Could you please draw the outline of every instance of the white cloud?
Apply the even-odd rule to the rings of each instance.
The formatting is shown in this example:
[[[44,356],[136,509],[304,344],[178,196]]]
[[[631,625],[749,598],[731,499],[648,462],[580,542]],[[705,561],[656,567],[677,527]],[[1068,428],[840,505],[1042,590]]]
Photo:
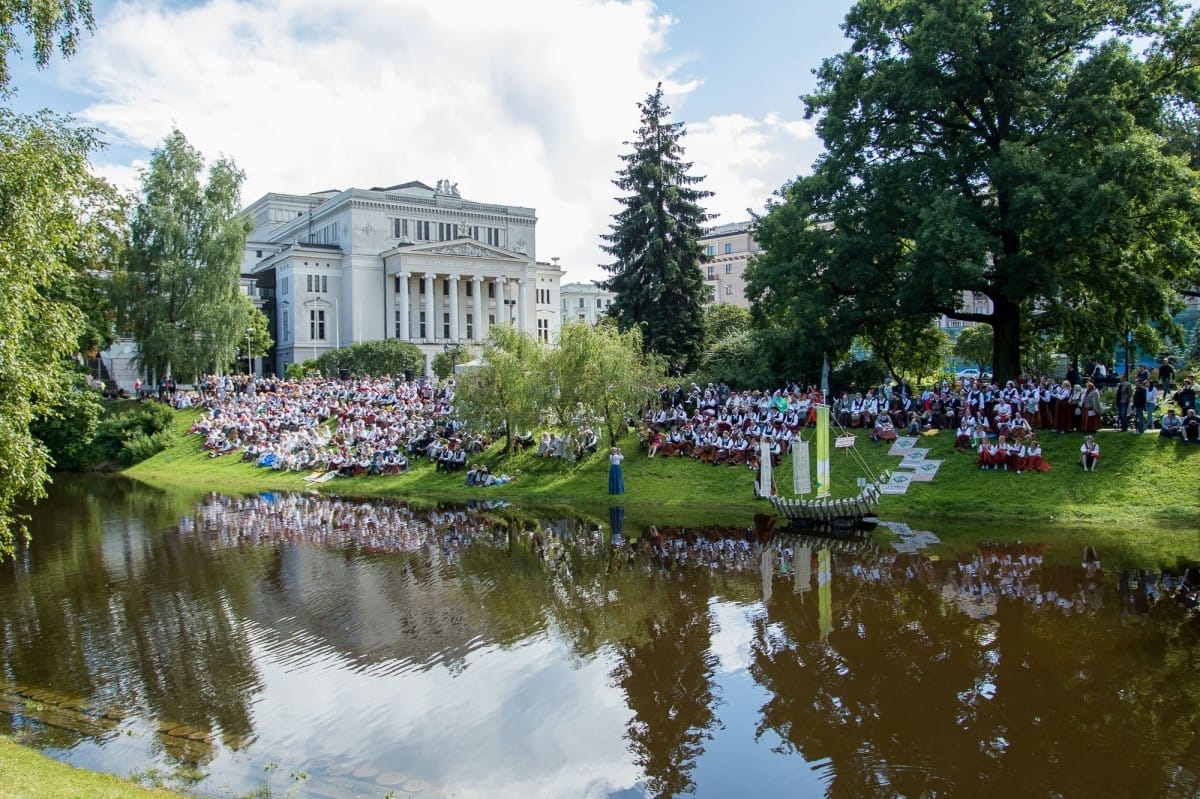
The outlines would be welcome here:
[[[715,193],[707,202],[707,208],[719,217],[715,222],[727,223],[749,219],[748,209],[761,212],[767,199],[787,181],[808,171],[821,146],[811,123],[801,120],[784,120],[776,113],[769,113],[760,120],[737,114],[716,116],[688,125],[685,141],[687,157],[694,162],[693,173],[706,176],[704,187]]]
[[[243,200],[248,202],[269,191],[302,192],[452,178],[468,199],[535,207],[539,216],[537,256],[543,260],[558,256],[570,280],[602,278],[599,235],[608,230],[617,190],[611,182],[637,125],[637,104],[661,79],[670,98],[683,98],[700,84],[671,79],[675,64],[665,42],[672,20],[659,14],[651,0],[509,0],[446,0],[435,4],[420,0],[331,0],[320,4],[273,0],[214,0],[184,7],[133,1],[114,6],[97,24],[95,36],[55,75],[89,100],[77,116],[106,132],[115,149],[96,158],[97,170],[134,189],[137,171],[126,159],[159,145],[176,125],[209,160],[225,154],[246,172]],[[688,153],[716,195],[710,207],[728,221],[742,218],[811,158],[795,154],[814,147],[806,124],[769,116],[759,121],[731,114],[689,124]]]

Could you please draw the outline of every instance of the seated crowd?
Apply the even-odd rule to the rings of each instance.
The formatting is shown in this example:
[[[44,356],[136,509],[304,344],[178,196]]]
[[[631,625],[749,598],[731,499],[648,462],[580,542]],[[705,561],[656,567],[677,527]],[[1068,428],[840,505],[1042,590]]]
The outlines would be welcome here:
[[[297,381],[274,379],[257,380],[233,390],[204,391],[191,400],[209,411],[189,431],[205,437],[204,448],[214,457],[237,452],[243,460],[279,470],[323,472],[349,476],[365,474],[392,475],[407,470],[410,458],[426,458],[443,470],[464,469],[468,454],[484,451],[491,440],[462,427],[453,417],[454,383],[438,386],[427,380],[402,381],[385,378],[355,381],[309,378]]]

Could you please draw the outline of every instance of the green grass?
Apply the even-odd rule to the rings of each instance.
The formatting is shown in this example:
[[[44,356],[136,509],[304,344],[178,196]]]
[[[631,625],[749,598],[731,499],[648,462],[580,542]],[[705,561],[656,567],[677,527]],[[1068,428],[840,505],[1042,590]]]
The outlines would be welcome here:
[[[922,437],[916,446],[930,449],[927,458],[944,461],[934,482],[913,484],[905,495],[883,497],[878,510],[880,517],[935,528],[940,537],[998,539],[1053,535],[1166,558],[1200,559],[1200,482],[1196,478],[1200,447],[1160,440],[1156,434],[1105,432],[1096,435],[1103,454],[1097,472],[1085,473],[1077,466],[1081,434],[1042,435],[1044,455],[1053,468],[1048,473],[981,472],[976,466],[974,453],[954,453],[952,432]],[[745,524],[753,513],[771,512],[766,504],[753,498],[753,472],[743,467],[711,466],[689,459],[645,458],[632,435],[623,442],[626,493],[618,498],[607,494],[608,459],[602,451],[576,464],[535,457],[530,450],[509,456],[499,454],[497,445],[479,458],[494,472],[518,475],[512,484],[487,487],[465,487],[463,473],[440,474],[428,463],[414,463],[407,474],[394,477],[337,478],[314,488],[328,494],[395,497],[419,503],[503,498],[537,510],[560,508],[604,518],[610,505],[623,504],[630,524],[669,522],[676,525]],[[201,451],[199,437],[181,435],[169,449],[126,471],[129,476],[161,487],[240,493],[273,490],[314,490],[296,474],[257,468],[226,456],[212,460]],[[853,456],[839,450],[832,455],[832,492],[836,497],[854,494],[862,471]],[[887,455],[888,445],[859,432],[856,450],[873,473],[895,468],[899,459]],[[775,473],[780,492],[788,493],[791,480],[790,459]],[[197,413],[180,413],[179,426],[185,430]]]
[[[84,799],[178,799],[185,795],[162,789],[145,788],[131,781],[107,774],[81,770],[43,755],[35,750],[19,745],[8,738],[0,736],[0,799],[62,799],[66,797]]]

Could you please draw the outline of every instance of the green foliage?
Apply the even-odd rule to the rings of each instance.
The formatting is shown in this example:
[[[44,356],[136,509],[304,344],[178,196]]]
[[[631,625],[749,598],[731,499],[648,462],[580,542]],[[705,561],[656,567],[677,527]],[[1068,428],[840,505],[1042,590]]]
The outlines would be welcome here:
[[[27,37],[31,41],[34,61],[39,68],[45,68],[56,51],[67,57],[74,54],[80,35],[93,29],[94,23],[91,0],[5,0],[0,15],[0,95],[8,94],[11,76],[8,65],[8,56],[14,50],[19,51],[21,41]]]
[[[103,405],[99,392],[89,387],[82,375],[64,373],[60,388],[55,397],[54,404],[34,419],[30,429],[32,434],[44,445],[56,469],[70,471],[77,471],[89,465],[89,452],[103,412]]]
[[[543,361],[545,354],[533,338],[507,325],[496,325],[489,328],[489,339],[484,349],[481,366],[463,374],[457,381],[456,403],[460,417],[471,419],[484,431],[503,431],[506,449],[510,451],[513,434],[531,429],[538,423],[545,391]]]
[[[905,0],[860,0],[846,18],[850,49],[822,63],[816,92],[804,99],[827,149],[810,175],[791,183],[756,226],[765,251],[747,271],[748,297],[764,303],[763,318],[826,354],[845,348],[849,333],[903,318],[922,323],[940,314],[993,327],[993,365],[999,379],[1019,372],[1025,316],[1043,315],[1046,330],[1087,352],[1102,351],[1136,322],[1166,329],[1177,291],[1196,283],[1200,254],[1200,176],[1186,157],[1178,157],[1180,121],[1196,118],[1194,85],[1200,53],[1195,19],[1184,24],[1179,6],[1146,0],[1082,3],[1077,0],[974,0],[952,4]],[[993,310],[976,313],[976,301],[987,298]]]
[[[953,350],[955,356],[968,363],[975,365],[981,372],[985,370],[993,351],[993,336],[991,326],[984,324],[980,324],[961,329],[954,343]]]
[[[640,105],[641,121],[636,142],[625,142],[633,151],[620,156],[624,164],[613,183],[627,194],[616,199],[624,208],[614,215],[604,250],[617,260],[604,267],[612,275],[602,286],[617,294],[609,311],[623,331],[639,327],[646,350],[663,356],[673,370],[686,370],[702,349],[705,334],[703,308],[707,293],[700,266],[705,257],[699,241],[709,214],[698,204],[712,193],[693,187],[703,179],[689,174],[692,164],[683,160],[684,124],[667,122],[670,110],[663,102],[662,84]]]
[[[441,379],[445,379],[454,375],[454,370],[457,365],[468,362],[471,358],[470,352],[466,348],[456,345],[435,355],[432,360],[431,367],[434,374]]]
[[[15,534],[23,531],[11,511],[16,500],[42,497],[48,459],[45,447],[30,433],[34,418],[51,416],[63,382],[69,356],[77,351],[84,317],[63,290],[79,275],[73,265],[97,250],[96,228],[88,222],[88,213],[102,209],[111,196],[110,188],[88,174],[88,156],[97,143],[94,131],[77,128],[68,119],[45,112],[33,117],[20,116],[0,107],[0,319],[4,319],[4,331],[0,338],[0,557],[11,553]]]
[[[704,310],[704,323],[706,347],[710,347],[717,342],[733,334],[748,330],[751,325],[751,318],[749,310],[740,306],[727,303],[707,305]]]
[[[710,345],[705,352],[696,380],[700,384],[725,382],[734,390],[749,390],[777,384],[779,379],[772,371],[766,359],[760,333],[755,331],[734,329]]]
[[[862,335],[862,339],[894,380],[899,381],[903,376],[919,382],[932,377],[943,366],[949,347],[949,338],[945,332],[928,322],[909,318],[896,318],[889,323],[867,328]]]
[[[611,447],[626,434],[626,423],[664,380],[665,367],[661,357],[644,354],[640,335],[636,328],[622,332],[610,323],[593,326],[583,323],[573,323],[562,328],[558,347],[545,352],[542,360],[541,401],[553,414],[559,424],[577,431],[587,426],[599,434],[594,425],[601,425]]]
[[[381,377],[386,375],[401,377],[408,371],[416,377],[424,373],[424,356],[416,345],[394,339],[384,339],[359,343],[324,353],[316,359],[304,362],[303,369],[329,377],[337,377],[342,369],[352,375]]]
[[[315,370],[312,366],[313,361],[306,361],[304,362],[296,362],[290,363],[285,366],[284,374],[286,379],[291,381],[300,380],[308,376],[310,369]]]
[[[240,216],[240,189],[244,176],[232,161],[220,158],[208,172],[206,184],[201,182],[205,161],[177,129],[152,153],[150,165],[142,174],[142,197],[135,210],[125,251],[124,273],[113,283],[120,315],[139,346],[139,361],[151,384],[170,374],[184,381],[204,372],[227,372],[243,350],[245,331],[254,327],[253,307],[239,288],[241,259],[250,221]]]
[[[164,449],[173,440],[175,412],[167,405],[155,402],[138,403],[134,410],[110,415],[101,421],[87,454],[86,462],[90,465],[118,464],[128,466],[135,464]]]

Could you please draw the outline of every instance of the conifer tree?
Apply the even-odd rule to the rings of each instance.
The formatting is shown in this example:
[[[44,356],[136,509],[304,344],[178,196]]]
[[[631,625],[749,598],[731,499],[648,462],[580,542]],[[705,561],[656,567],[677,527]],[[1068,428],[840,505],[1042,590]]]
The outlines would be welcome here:
[[[621,330],[640,327],[645,350],[663,356],[675,374],[690,367],[703,346],[706,290],[700,266],[705,257],[699,240],[709,216],[699,202],[712,194],[696,187],[704,178],[689,174],[692,164],[683,160],[684,124],[669,121],[669,108],[663,101],[662,84],[640,105],[641,119],[636,141],[624,143],[633,150],[620,156],[624,164],[613,184],[628,194],[617,199],[624,208],[615,214],[603,249],[617,260],[603,267],[613,275],[602,285],[616,294],[611,311]]]

